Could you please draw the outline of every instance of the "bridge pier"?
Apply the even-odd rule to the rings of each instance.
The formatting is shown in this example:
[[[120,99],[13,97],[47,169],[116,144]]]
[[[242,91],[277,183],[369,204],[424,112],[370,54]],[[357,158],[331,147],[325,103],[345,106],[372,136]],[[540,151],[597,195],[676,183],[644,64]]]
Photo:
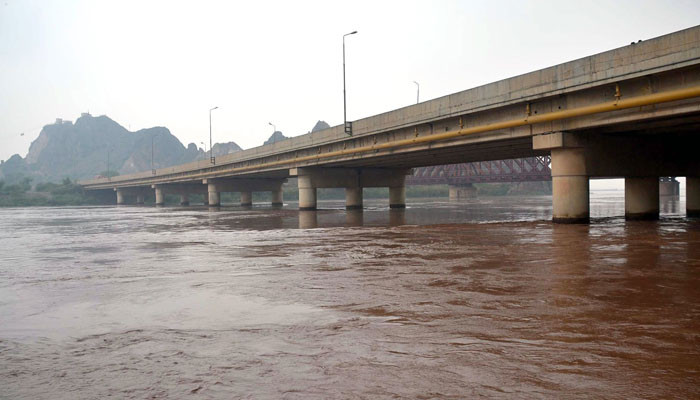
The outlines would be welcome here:
[[[216,183],[207,183],[208,197],[208,205],[211,207],[216,207],[220,206],[220,193],[217,187]]]
[[[589,176],[587,175],[584,151],[582,148],[556,148],[551,151],[552,166],[553,222],[558,223],[588,223],[590,218],[589,197]]]
[[[363,207],[363,189],[360,187],[345,187],[346,201],[346,210],[361,210]]]
[[[625,220],[654,220],[659,218],[659,177],[625,177]]]
[[[271,205],[277,207],[282,207],[283,205],[283,195],[282,184],[280,183],[278,188],[271,191]]]
[[[409,169],[353,168],[292,168],[289,175],[298,177],[299,201],[299,210],[315,210],[317,206],[317,188],[344,188],[346,193],[346,208],[351,210],[362,209],[363,204],[362,191],[364,187],[389,187],[389,208],[405,208],[405,183],[406,175],[413,172]]]
[[[126,199],[125,195],[124,190],[120,189],[115,189],[116,193],[117,203],[117,205],[122,205],[126,204]]]
[[[162,186],[158,185],[154,185],[155,193],[155,205],[157,206],[161,206],[165,205],[165,194]]]
[[[687,175],[686,180],[686,209],[687,217],[696,218],[700,218],[700,177],[696,176],[692,177]]]
[[[241,191],[240,194],[240,206],[249,207],[247,206],[252,206],[253,202],[252,201],[252,191]]]
[[[143,205],[145,202],[145,198],[144,194],[140,193],[136,195],[136,204],[139,205]]]
[[[299,175],[298,178],[299,206],[299,210],[304,211],[309,211],[317,209],[317,192],[316,188],[313,183],[311,175]]]
[[[183,206],[188,206],[190,205],[189,198],[189,194],[187,193],[181,193],[180,196],[180,205]]]
[[[551,161],[553,196],[553,222],[584,222],[589,220],[588,183],[589,177],[625,177],[625,215],[627,219],[656,219],[659,215],[659,176],[689,176],[700,169],[700,160],[694,151],[697,147],[689,145],[698,142],[690,133],[681,133],[673,135],[651,135],[609,134],[605,132],[591,131],[587,132],[558,132],[533,136],[533,150],[547,149],[551,151]],[[687,206],[689,216],[695,215],[700,209],[700,191],[697,179],[690,178]]]
[[[389,187],[389,200],[390,208],[394,209],[401,208],[406,208],[406,193],[405,184],[402,185],[392,186]],[[405,175],[403,177],[405,180]]]
[[[448,190],[449,188],[449,201],[458,201],[464,199],[471,199],[477,197],[477,189],[470,183],[465,185],[456,185],[450,184]]]

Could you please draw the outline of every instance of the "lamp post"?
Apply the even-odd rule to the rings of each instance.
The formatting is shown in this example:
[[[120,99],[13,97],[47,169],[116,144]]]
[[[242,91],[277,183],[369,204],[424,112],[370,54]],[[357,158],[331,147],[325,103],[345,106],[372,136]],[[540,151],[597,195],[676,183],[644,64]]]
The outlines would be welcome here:
[[[357,31],[354,31],[343,35],[343,85],[344,107],[344,130],[346,134],[352,136],[352,123],[347,121],[346,95],[346,90],[345,67],[345,37],[349,35],[357,34]]]
[[[213,155],[212,136],[211,114],[212,111],[218,109],[218,105],[217,107],[211,108],[209,111],[210,139],[210,162],[211,164],[215,164],[215,159]]]
[[[110,155],[111,149],[108,149],[107,156],[107,164],[106,166],[107,170],[106,172],[108,180],[111,180],[110,171],[109,172],[110,164]]]
[[[420,103],[419,102],[419,99],[420,87],[419,83],[415,81],[412,82],[415,83],[417,87],[417,91],[416,104]]]
[[[273,127],[273,133],[277,131],[276,128],[275,124],[273,124],[270,122],[268,122],[269,125]]]
[[[152,135],[152,146],[151,163],[152,175],[156,175],[156,171],[154,167],[154,139],[155,135]]]

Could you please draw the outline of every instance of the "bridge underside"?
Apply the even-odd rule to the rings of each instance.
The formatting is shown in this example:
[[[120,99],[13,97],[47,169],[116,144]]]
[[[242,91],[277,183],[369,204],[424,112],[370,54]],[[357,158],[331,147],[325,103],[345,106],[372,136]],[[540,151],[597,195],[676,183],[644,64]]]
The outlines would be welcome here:
[[[564,222],[588,221],[588,179],[603,177],[624,177],[629,184],[626,208],[629,218],[658,216],[658,177],[663,176],[688,176],[688,215],[700,212],[700,159],[697,155],[700,116],[700,26],[687,30],[545,69],[353,122],[353,136],[346,136],[341,126],[217,158],[214,164],[204,161],[132,175],[83,183],[87,189],[114,189],[120,191],[150,188],[161,194],[189,184],[207,188],[210,204],[217,204],[221,190],[237,190],[248,200],[250,192],[263,187],[275,193],[287,177],[299,177],[300,208],[315,208],[317,187],[346,187],[348,207],[361,207],[361,187],[386,186],[390,188],[390,204],[399,208],[405,204],[405,182],[412,169],[439,165],[551,156],[554,220]]]

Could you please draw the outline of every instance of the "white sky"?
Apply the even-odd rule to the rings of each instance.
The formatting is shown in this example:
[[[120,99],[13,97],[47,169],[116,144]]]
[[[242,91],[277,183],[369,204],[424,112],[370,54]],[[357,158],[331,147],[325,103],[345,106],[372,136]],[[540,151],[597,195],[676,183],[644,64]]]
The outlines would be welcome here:
[[[59,117],[74,121],[81,113],[104,114],[131,130],[164,125],[185,144],[208,142],[208,108],[220,106],[213,114],[214,142],[234,141],[244,148],[258,146],[272,134],[271,122],[288,137],[308,132],[320,118],[332,125],[342,124],[342,34],[355,30],[360,32],[346,39],[348,118],[353,120],[412,104],[416,95],[414,80],[420,83],[421,100],[426,100],[686,28],[700,23],[700,1],[406,1],[221,1],[38,1],[0,0],[0,160],[19,152],[23,157],[43,126]]]

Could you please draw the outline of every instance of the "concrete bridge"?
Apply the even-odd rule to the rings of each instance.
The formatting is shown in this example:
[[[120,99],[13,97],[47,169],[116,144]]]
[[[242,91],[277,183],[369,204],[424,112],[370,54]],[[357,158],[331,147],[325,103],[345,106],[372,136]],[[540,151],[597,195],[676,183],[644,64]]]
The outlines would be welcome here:
[[[389,187],[390,207],[405,207],[405,181],[413,167],[530,157],[551,156],[553,195],[553,221],[558,222],[586,222],[589,218],[589,178],[625,177],[626,218],[657,218],[659,213],[659,176],[687,176],[687,210],[689,216],[700,216],[700,158],[698,154],[700,111],[700,26],[438,98],[352,122],[352,137],[340,126],[208,160],[135,174],[80,182],[88,190],[114,190],[121,205],[130,193],[142,202],[145,190],[155,190],[156,204],[162,204],[165,193],[179,193],[185,203],[189,193],[207,193],[210,207],[220,204],[220,192],[239,191],[244,205],[251,202],[253,191],[272,191],[273,203],[282,203],[281,184],[289,177],[298,177],[300,210],[316,209],[316,188],[345,187],[347,208],[362,208],[362,187]]]

